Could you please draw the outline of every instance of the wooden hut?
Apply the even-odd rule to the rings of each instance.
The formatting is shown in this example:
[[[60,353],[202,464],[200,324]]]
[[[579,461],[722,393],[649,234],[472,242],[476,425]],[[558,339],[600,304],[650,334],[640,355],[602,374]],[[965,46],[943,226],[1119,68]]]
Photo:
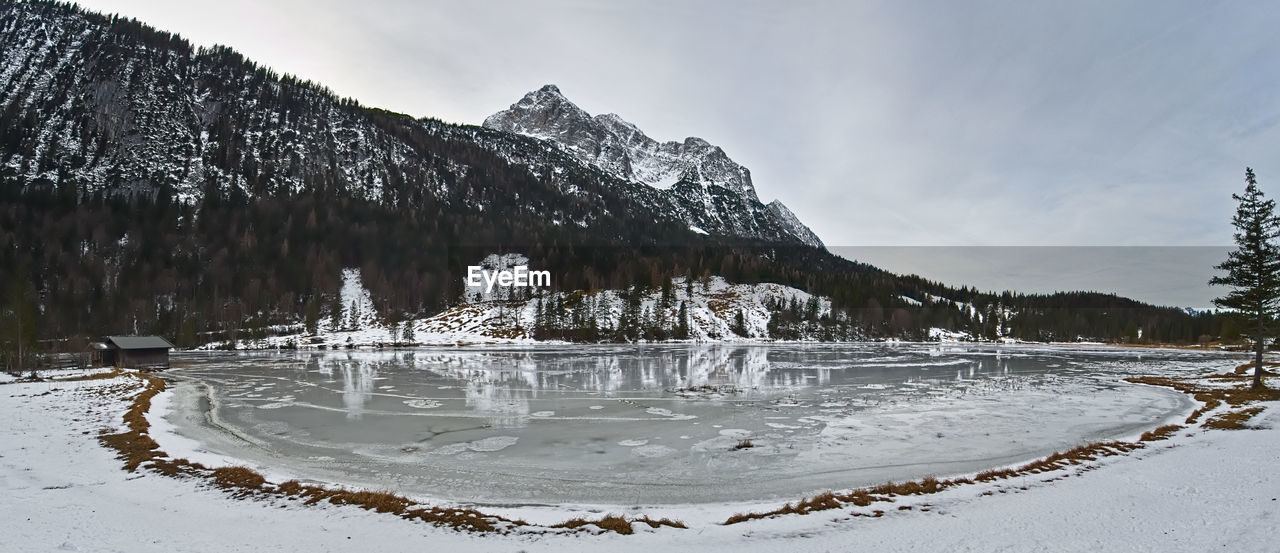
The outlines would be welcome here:
[[[93,345],[93,355],[95,364],[125,368],[136,368],[157,369],[169,367],[169,351],[175,347],[165,339],[158,336],[108,336],[101,342]]]

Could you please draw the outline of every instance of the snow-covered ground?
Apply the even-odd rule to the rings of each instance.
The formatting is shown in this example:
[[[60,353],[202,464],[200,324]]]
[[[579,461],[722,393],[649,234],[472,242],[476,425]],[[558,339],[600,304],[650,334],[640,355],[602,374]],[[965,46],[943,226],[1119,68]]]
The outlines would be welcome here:
[[[364,347],[402,342],[424,345],[528,344],[539,343],[530,335],[537,322],[538,301],[534,299],[509,300],[519,296],[516,288],[499,286],[488,292],[475,288],[467,288],[460,304],[432,316],[396,324],[389,323],[377,311],[370,292],[363,284],[359,269],[349,268],[342,271],[343,283],[339,291],[342,309],[337,318],[321,317],[314,335],[303,332],[301,323],[288,327],[293,330],[261,339],[239,340],[235,349],[314,348]],[[731,284],[716,275],[688,285],[682,276],[672,279],[672,299],[664,303],[659,289],[646,291],[641,297],[639,315],[667,322],[666,327],[674,327],[682,302],[687,311],[691,339],[697,341],[737,342],[767,339],[771,303],[806,305],[813,296],[799,289],[773,283]],[[604,326],[615,328],[622,317],[626,303],[623,290],[594,290],[559,294],[558,298],[583,297],[582,308]],[[508,269],[528,261],[517,253],[501,256],[491,255],[479,265],[488,270]],[[830,314],[831,301],[824,297],[816,297],[817,315]],[[738,313],[743,315],[744,336],[733,331]],[[229,344],[215,341],[199,349],[223,349]],[[951,333],[942,338],[954,340],[965,338],[963,334]],[[406,336],[407,327],[412,327],[412,333]]]
[[[428,526],[347,506],[305,506],[293,501],[236,500],[197,481],[173,479],[144,471],[129,474],[95,438],[100,429],[118,430],[128,394],[140,388],[136,379],[126,378],[78,382],[9,383],[0,386],[0,519],[5,521],[0,544],[3,551],[419,551],[423,550],[472,551],[840,551],[868,549],[879,551],[1275,551],[1274,526],[1280,518],[1280,475],[1273,466],[1280,453],[1280,409],[1270,403],[1244,432],[1190,429],[1124,456],[1110,457],[1081,467],[987,484],[956,487],[943,493],[802,516],[786,516],[729,526],[700,524],[689,530],[665,529],[651,531],[641,524],[637,535],[479,535]],[[850,512],[868,513],[883,509],[883,518],[853,517]]]

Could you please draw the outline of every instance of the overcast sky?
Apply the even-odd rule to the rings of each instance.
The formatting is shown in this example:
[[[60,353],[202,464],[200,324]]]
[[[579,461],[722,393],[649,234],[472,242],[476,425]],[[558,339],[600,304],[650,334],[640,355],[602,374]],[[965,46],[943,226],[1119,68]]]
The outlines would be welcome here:
[[[997,245],[1218,246],[1230,244],[1231,193],[1242,190],[1244,166],[1255,167],[1264,191],[1280,197],[1280,39],[1280,3],[1185,1],[920,2],[492,1],[481,2],[285,0],[82,0],[86,8],[132,16],[201,44],[223,43],[270,67],[314,80],[372,106],[474,125],[543,84],[556,83],[569,98],[591,113],[616,112],[661,141],[703,136],[752,171],[761,200],[782,200],[830,246],[988,246]]]

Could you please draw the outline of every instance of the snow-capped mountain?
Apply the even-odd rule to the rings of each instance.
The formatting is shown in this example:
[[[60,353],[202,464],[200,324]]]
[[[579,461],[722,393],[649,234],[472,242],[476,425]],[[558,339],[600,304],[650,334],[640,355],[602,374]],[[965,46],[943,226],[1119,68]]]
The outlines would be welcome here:
[[[757,199],[748,170],[729,159],[722,149],[696,137],[690,137],[681,142],[657,142],[631,123],[612,113],[592,116],[568,100],[555,85],[548,85],[527,94],[508,109],[487,117],[483,126],[553,141],[564,146],[582,160],[625,179],[644,183],[659,189],[668,189],[683,179],[706,186],[719,185],[752,199]]]
[[[761,216],[778,224],[786,233],[807,245],[823,247],[819,238],[788,209],[776,200],[767,206],[760,204],[748,169],[731,160],[723,149],[695,136],[681,141],[659,142],[616,114],[591,115],[567,99],[555,85],[548,85],[527,94],[512,106],[489,117],[482,123],[486,127],[554,142],[581,161],[625,180],[642,183],[661,191],[686,211],[685,217],[691,226],[708,231],[741,236],[755,236],[754,228],[743,222]]]

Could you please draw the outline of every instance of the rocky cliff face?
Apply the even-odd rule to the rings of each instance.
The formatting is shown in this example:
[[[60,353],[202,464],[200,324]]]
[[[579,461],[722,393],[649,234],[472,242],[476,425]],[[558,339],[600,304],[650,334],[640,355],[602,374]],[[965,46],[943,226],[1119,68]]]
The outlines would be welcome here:
[[[591,115],[568,100],[555,85],[547,85],[527,94],[509,108],[486,118],[484,127],[525,135],[554,143],[579,160],[625,180],[644,184],[660,191],[675,203],[682,217],[692,226],[711,233],[769,239],[769,228],[780,228],[785,236],[811,246],[822,247],[821,240],[777,200],[765,207],[758,199],[749,170],[730,159],[723,149],[695,136],[681,141],[659,142],[616,114]]]
[[[822,243],[815,233],[800,221],[797,216],[778,200],[772,201],[766,207],[789,233],[798,238],[803,242],[809,245],[822,246]]]

